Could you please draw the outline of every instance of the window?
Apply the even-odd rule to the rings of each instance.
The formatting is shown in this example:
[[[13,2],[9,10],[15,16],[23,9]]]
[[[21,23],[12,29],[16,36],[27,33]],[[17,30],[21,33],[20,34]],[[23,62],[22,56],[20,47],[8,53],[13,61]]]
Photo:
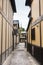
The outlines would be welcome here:
[[[35,40],[35,28],[31,29],[31,39],[34,40]]]

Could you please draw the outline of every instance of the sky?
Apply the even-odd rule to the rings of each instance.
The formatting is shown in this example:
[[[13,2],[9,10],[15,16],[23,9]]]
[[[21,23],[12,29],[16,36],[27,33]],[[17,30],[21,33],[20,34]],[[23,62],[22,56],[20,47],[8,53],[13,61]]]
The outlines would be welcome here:
[[[30,11],[30,7],[29,6],[25,6],[25,1],[27,0],[15,0],[16,4],[17,13],[14,13],[13,21],[14,20],[19,20],[19,26],[25,28],[26,31],[28,24],[29,20],[28,15]]]

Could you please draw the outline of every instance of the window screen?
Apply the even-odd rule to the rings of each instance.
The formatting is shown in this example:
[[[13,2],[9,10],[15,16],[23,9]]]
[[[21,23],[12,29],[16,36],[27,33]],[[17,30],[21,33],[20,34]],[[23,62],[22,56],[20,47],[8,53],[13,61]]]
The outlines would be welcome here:
[[[34,40],[35,40],[35,28],[31,29],[31,39]]]

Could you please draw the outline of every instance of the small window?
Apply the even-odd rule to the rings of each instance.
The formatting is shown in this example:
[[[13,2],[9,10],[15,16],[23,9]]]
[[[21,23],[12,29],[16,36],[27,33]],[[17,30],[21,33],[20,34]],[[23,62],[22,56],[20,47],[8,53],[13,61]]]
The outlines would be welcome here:
[[[34,40],[35,40],[35,28],[31,29],[31,39]]]

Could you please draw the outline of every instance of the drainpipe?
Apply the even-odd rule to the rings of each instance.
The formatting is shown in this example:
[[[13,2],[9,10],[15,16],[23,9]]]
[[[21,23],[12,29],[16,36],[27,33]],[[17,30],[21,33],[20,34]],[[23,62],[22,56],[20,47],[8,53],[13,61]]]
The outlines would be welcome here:
[[[42,64],[42,60],[41,53],[42,53],[41,49],[42,45],[42,41],[41,30],[41,21],[40,24],[40,60]],[[42,0],[39,0],[39,16],[41,16],[41,2],[40,1]]]
[[[41,34],[41,21],[40,23],[40,47],[42,47],[42,40],[41,37],[42,39]],[[41,16],[41,4],[40,0],[39,1],[39,16]]]

